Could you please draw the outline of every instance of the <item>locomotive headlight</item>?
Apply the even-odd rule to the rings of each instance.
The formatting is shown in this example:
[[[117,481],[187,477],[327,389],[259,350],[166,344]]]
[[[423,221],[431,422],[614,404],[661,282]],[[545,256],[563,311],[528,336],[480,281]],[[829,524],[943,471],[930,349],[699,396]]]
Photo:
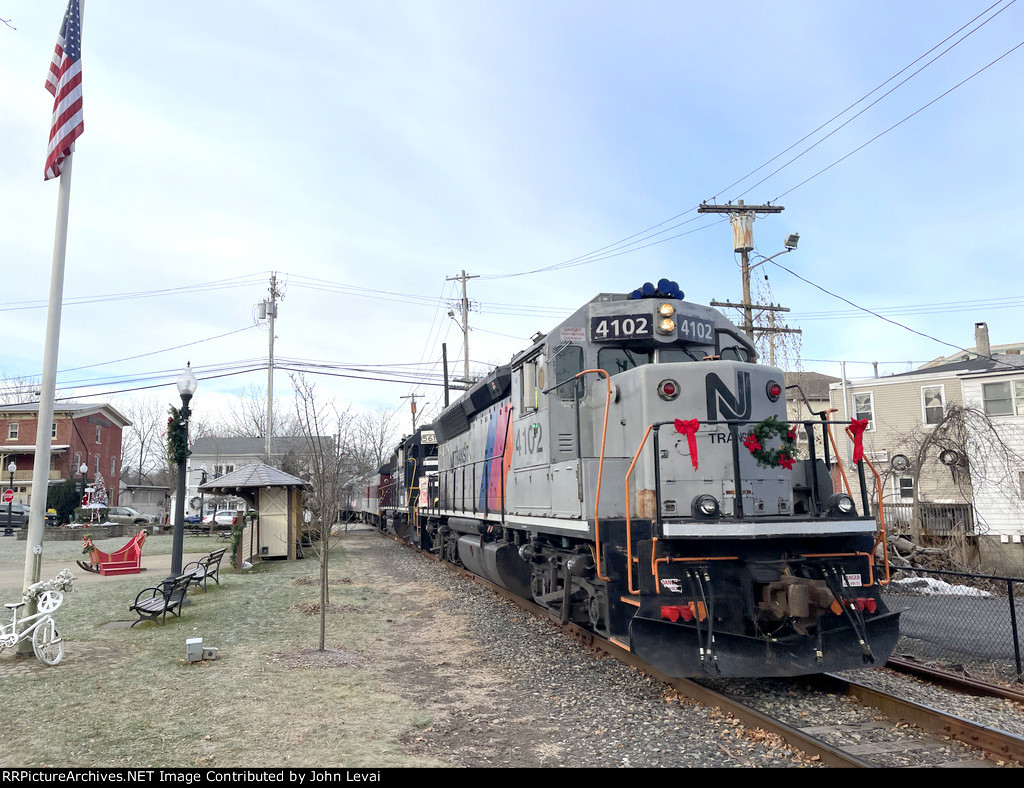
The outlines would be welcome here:
[[[676,323],[671,317],[665,317],[658,323],[658,332],[661,334],[673,334],[676,329]]]
[[[844,493],[839,493],[831,496],[828,502],[828,513],[833,516],[846,517],[850,517],[855,516],[856,512],[854,501],[850,496]]]
[[[675,381],[667,378],[660,383],[657,390],[659,397],[666,401],[673,401],[679,396],[680,390],[679,384]]]
[[[695,497],[691,504],[691,512],[694,518],[699,519],[710,519],[717,518],[720,513],[720,509],[718,501],[712,495],[703,494]]]
[[[664,317],[672,317],[675,313],[675,307],[670,303],[663,303],[659,306],[658,313]]]

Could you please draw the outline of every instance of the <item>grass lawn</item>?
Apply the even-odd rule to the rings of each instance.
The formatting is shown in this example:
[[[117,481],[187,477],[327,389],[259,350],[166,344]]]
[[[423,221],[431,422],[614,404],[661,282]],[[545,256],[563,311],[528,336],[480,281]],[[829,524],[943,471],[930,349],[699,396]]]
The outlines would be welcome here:
[[[190,593],[191,605],[164,626],[146,622],[129,629],[115,623],[136,620],[127,609],[139,591],[160,581],[149,572],[78,584],[54,617],[65,639],[65,657],[59,665],[46,668],[33,657],[13,656],[9,648],[0,659],[0,766],[220,767],[313,766],[378,767],[442,765],[428,759],[406,756],[398,735],[429,725],[429,719],[405,700],[382,691],[370,655],[379,650],[386,623],[387,589],[360,584],[361,570],[353,561],[352,540],[379,538],[364,532],[348,535],[331,550],[331,579],[352,578],[350,583],[332,584],[326,655],[309,655],[317,646],[318,616],[305,612],[319,602],[318,559],[309,551],[303,561],[264,563],[236,574],[224,558],[220,585]],[[81,557],[81,542],[47,542],[45,561],[65,560],[75,576],[83,574],[74,562]],[[215,661],[185,662],[185,639],[196,637],[218,650]],[[0,563],[23,562],[26,543],[0,539]],[[207,537],[185,537],[184,553],[206,552],[225,545]],[[171,537],[154,536],[146,541],[145,554],[170,553]],[[127,540],[119,537],[95,544],[99,549],[111,552]],[[1,602],[16,601],[7,590]]]

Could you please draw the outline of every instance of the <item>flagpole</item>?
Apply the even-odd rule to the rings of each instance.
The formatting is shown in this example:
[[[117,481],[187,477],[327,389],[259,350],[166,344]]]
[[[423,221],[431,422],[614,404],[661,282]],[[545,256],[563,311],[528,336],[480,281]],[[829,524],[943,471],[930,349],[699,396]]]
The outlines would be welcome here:
[[[59,181],[58,205],[51,273],[48,313],[32,481],[29,524],[27,533],[24,590],[40,579],[46,504],[49,481],[53,422],[64,278],[73,154],[64,160]]]
[[[47,159],[48,174],[58,167],[60,172],[57,216],[51,270],[51,278],[32,479],[29,521],[27,528],[23,593],[40,580],[45,522],[52,454],[52,435],[66,255],[74,140],[81,133],[80,96],[78,102],[78,127],[73,130],[69,139],[58,136],[57,117],[51,123],[51,142],[57,145],[58,156],[51,163],[49,153]],[[55,97],[55,113],[69,109],[63,103],[68,97],[64,80],[70,74],[80,79],[80,68],[72,69],[65,65],[66,45],[70,45],[75,66],[80,53],[80,30],[84,0],[77,0],[77,14],[73,14],[75,0],[70,0],[55,55],[60,50],[60,61],[57,71],[51,64],[51,77],[47,79],[47,88]],[[36,613],[36,599],[27,599],[26,616]],[[19,653],[31,652],[31,645],[26,638],[19,645]],[[61,155],[65,142],[69,142],[66,156]]]

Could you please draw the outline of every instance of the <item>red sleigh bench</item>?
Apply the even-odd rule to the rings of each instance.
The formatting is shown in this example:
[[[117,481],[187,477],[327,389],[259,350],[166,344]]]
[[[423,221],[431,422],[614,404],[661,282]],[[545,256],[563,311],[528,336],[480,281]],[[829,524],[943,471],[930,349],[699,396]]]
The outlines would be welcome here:
[[[141,571],[141,557],[142,547],[146,538],[146,531],[139,531],[124,547],[117,551],[109,554],[95,548],[89,535],[83,537],[84,552],[88,552],[90,562],[77,561],[78,565],[85,570],[103,575],[135,574]]]

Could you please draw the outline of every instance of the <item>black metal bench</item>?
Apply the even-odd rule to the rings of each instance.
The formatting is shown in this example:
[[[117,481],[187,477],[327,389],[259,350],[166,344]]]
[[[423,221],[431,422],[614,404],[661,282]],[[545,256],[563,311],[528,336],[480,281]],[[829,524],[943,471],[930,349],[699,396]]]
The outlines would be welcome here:
[[[134,611],[139,615],[139,619],[131,625],[133,627],[144,620],[155,621],[159,618],[164,624],[168,612],[180,617],[180,612],[186,598],[186,594],[191,581],[191,575],[182,574],[176,577],[169,578],[155,587],[145,589],[138,594],[134,603],[129,607],[129,611]]]
[[[189,577],[191,585],[202,586],[205,592],[208,579],[213,579],[215,583],[219,585],[219,567],[227,548],[223,548],[214,551],[195,562],[188,563],[182,574]]]

